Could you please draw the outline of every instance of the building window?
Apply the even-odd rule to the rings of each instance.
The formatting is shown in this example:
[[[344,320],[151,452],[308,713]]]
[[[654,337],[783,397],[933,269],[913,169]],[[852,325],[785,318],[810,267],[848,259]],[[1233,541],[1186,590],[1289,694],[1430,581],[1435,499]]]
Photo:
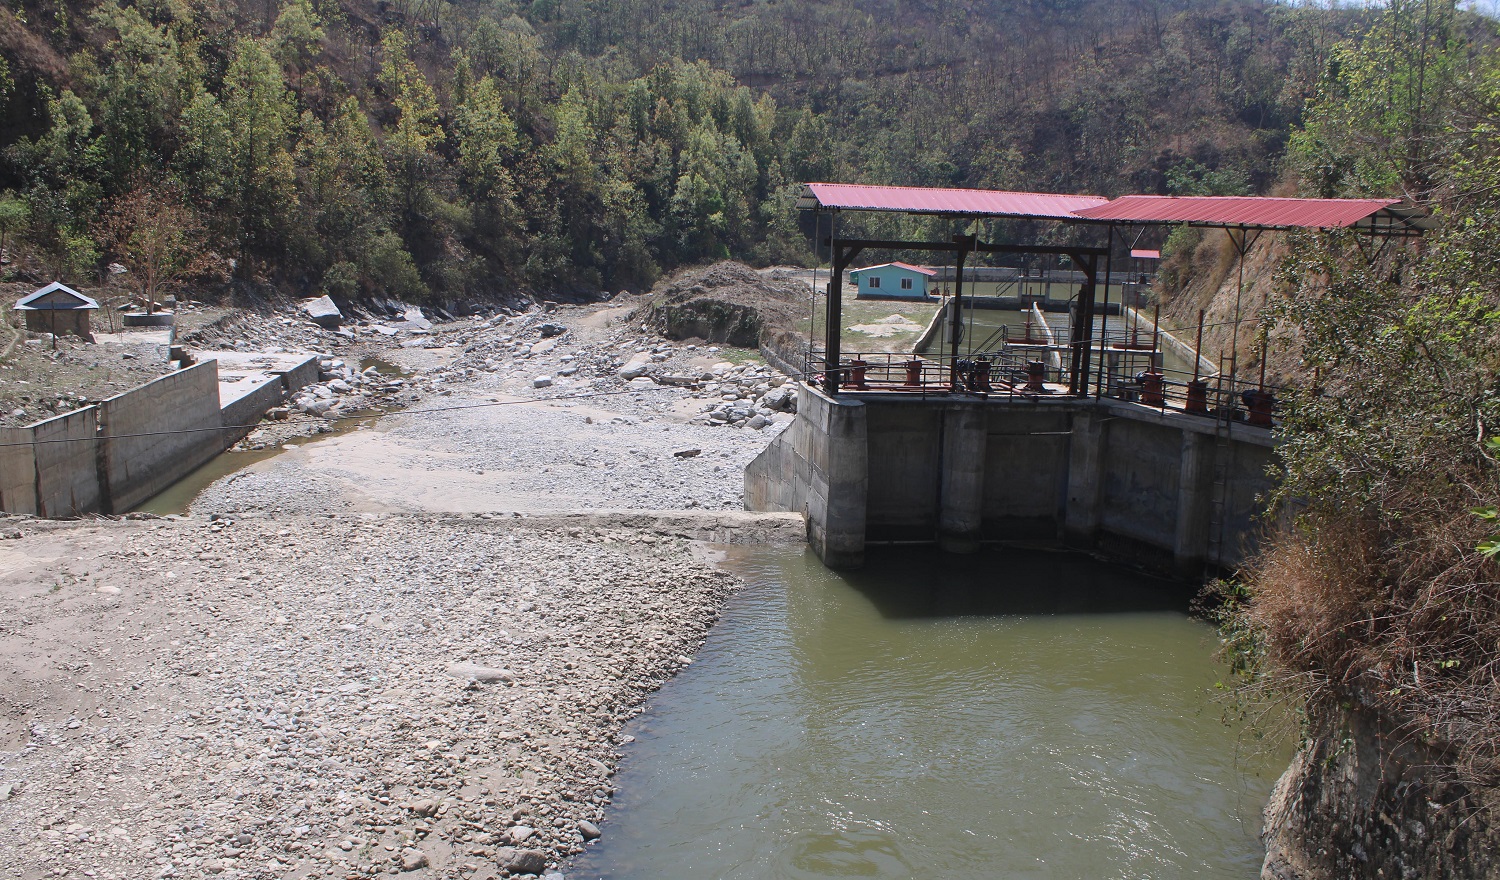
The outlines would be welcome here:
[[[869,278],[868,285],[871,289],[879,288],[881,279],[877,276],[873,276]]]
[[[902,290],[909,290],[913,289],[913,279],[909,278],[902,278],[900,281],[900,286]]]

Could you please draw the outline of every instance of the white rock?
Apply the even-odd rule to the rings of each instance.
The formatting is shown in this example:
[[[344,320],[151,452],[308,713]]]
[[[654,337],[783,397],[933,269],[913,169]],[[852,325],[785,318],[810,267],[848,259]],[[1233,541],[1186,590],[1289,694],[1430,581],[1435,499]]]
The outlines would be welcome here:
[[[533,379],[533,388],[544,388],[549,387],[554,383],[551,377],[547,375],[542,375]]]

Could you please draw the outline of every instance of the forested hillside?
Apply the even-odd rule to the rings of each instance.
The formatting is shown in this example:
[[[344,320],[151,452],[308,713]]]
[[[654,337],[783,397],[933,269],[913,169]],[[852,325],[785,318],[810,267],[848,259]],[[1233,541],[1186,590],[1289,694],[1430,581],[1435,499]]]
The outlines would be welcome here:
[[[1361,13],[1283,7],[1254,0],[1080,0],[791,3],[627,0],[448,1],[259,0],[255,2],[8,0],[0,9],[0,235],[10,276],[89,283],[119,261],[141,277],[272,284],[292,293],[377,294],[449,300],[522,288],[549,294],[639,287],[676,265],[727,256],[763,263],[808,259],[792,202],[798,182],[820,180],[1111,193],[1265,191],[1276,179],[1278,157],[1337,40],[1361,26]]]

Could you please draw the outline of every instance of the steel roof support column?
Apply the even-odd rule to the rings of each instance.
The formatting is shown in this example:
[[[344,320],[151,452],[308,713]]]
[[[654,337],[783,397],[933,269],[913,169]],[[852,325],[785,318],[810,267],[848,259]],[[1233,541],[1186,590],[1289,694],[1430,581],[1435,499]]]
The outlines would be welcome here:
[[[955,285],[949,329],[951,346],[950,375],[950,390],[956,392],[960,390],[958,366],[960,344],[962,336],[962,308],[963,270],[968,252],[974,248],[977,240],[975,236],[956,235],[952,238],[957,247],[955,258]]]
[[[1115,224],[1111,223],[1108,227],[1107,245],[1105,255],[1104,296],[1100,330],[1099,361],[1096,396],[1103,397],[1106,391],[1105,384],[1107,371],[1105,367],[1107,339],[1109,289],[1112,275],[1112,257],[1115,233]]]
[[[1238,227],[1239,237],[1235,238],[1235,229],[1226,227],[1226,232],[1237,253],[1237,280],[1233,327],[1233,333],[1230,350],[1231,366],[1230,371],[1231,389],[1237,377],[1239,342],[1239,333],[1242,319],[1241,308],[1244,283],[1244,266],[1248,251],[1258,239],[1261,230],[1255,230],[1255,234],[1251,237],[1249,228],[1245,226]]]
[[[864,248],[860,245],[849,246],[847,250],[830,235],[830,248],[833,258],[833,269],[825,316],[825,360],[824,391],[831,396],[838,394],[841,376],[840,355],[841,329],[841,305],[844,274],[847,268]]]
[[[1090,369],[1088,359],[1091,342],[1095,307],[1098,263],[1096,255],[1069,255],[1083,267],[1086,279],[1076,298],[1073,324],[1070,330],[1070,372],[1069,395],[1077,397],[1086,397],[1088,393]]]

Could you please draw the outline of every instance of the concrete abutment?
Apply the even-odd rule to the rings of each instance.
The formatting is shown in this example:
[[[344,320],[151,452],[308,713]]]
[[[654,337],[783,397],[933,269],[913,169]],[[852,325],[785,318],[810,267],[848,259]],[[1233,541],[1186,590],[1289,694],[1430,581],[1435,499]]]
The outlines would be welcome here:
[[[1213,420],[1110,400],[933,397],[877,392],[828,396],[816,388],[800,386],[798,419],[746,468],[746,509],[803,513],[811,546],[830,568],[862,565],[866,542],[931,541],[952,552],[972,552],[984,541],[1054,541],[1083,550],[1104,552],[1187,578],[1200,576],[1206,566],[1235,567],[1256,544],[1261,499],[1270,488],[1271,432],[1243,425],[1216,426]]]

